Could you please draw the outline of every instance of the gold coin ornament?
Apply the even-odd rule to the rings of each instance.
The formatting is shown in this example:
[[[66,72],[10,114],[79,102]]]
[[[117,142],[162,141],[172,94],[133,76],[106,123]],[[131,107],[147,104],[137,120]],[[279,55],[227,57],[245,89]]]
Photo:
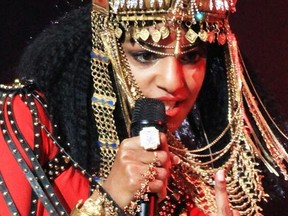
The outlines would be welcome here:
[[[122,29],[118,27],[116,27],[115,30],[115,35],[118,39],[121,38],[121,37],[123,33]]]
[[[149,33],[148,29],[144,28],[142,30],[141,28],[140,34],[140,38],[144,41],[146,41],[149,37],[150,34]]]
[[[155,43],[158,43],[159,42],[161,38],[161,34],[159,30],[155,29],[152,33],[151,35],[152,39]]]
[[[162,26],[160,29],[160,34],[161,32],[162,39],[166,39],[169,35],[170,34],[169,30],[166,26]]]
[[[207,41],[210,43],[214,43],[215,41],[215,33],[213,32],[207,32]]]
[[[196,39],[197,41],[198,35],[198,34],[190,28],[185,35],[185,38],[191,43],[195,43]]]
[[[218,34],[217,38],[218,42],[220,45],[224,45],[226,42],[226,38],[227,40],[226,35],[225,33],[221,33],[219,34]]]
[[[208,38],[207,32],[203,30],[201,30],[198,34],[199,38],[204,42],[208,41],[207,40],[207,36]]]
[[[133,39],[134,37],[137,41],[140,37],[140,31],[137,27],[135,30],[134,28],[133,35]]]

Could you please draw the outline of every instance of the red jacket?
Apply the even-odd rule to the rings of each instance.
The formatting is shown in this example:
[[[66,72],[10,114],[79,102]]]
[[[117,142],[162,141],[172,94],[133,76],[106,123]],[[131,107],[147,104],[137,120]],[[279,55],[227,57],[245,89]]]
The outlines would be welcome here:
[[[30,215],[32,199],[32,189],[23,169],[20,166],[15,157],[15,149],[11,151],[9,148],[15,144],[17,153],[21,154],[24,160],[30,168],[33,173],[36,168],[31,164],[33,159],[27,156],[27,152],[19,140],[19,134],[24,137],[25,142],[30,146],[31,150],[35,150],[37,146],[37,141],[41,139],[38,151],[39,153],[39,162],[42,167],[55,157],[59,151],[58,147],[47,133],[42,125],[40,131],[40,135],[35,135],[35,122],[40,121],[51,133],[53,128],[40,102],[35,99],[31,99],[35,104],[37,111],[39,120],[33,118],[33,114],[30,107],[24,103],[23,99],[17,94],[11,97],[2,95],[1,99],[0,136],[0,173],[4,181],[1,185],[3,190],[4,185],[8,190],[9,193],[0,194],[0,216],[12,215],[8,208],[4,198],[11,196],[19,214],[23,216]],[[53,180],[52,179],[51,184],[60,201],[68,213],[69,213],[80,199],[85,199],[89,196],[90,186],[88,178],[82,174],[80,170],[70,166]],[[43,205],[37,198],[36,211],[36,215],[50,215],[43,206]],[[12,142],[8,141],[7,137],[12,137]],[[35,105],[31,102],[27,104]],[[33,94],[29,97],[33,98]]]

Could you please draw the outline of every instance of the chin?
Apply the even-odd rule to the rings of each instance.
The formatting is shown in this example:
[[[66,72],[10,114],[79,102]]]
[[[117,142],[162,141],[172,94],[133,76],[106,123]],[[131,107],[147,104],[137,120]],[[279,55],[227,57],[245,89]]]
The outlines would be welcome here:
[[[168,121],[167,125],[167,129],[171,132],[173,132],[178,128],[180,124],[170,123]]]

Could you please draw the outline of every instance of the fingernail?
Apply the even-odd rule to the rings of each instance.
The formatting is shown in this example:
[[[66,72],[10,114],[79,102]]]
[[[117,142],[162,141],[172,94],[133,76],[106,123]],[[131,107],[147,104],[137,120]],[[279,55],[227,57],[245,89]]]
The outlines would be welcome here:
[[[181,161],[181,159],[176,155],[174,155],[173,158],[173,164],[178,165]]]
[[[223,170],[218,170],[216,174],[216,179],[217,177],[218,181],[222,181],[221,182],[225,181],[225,171]]]

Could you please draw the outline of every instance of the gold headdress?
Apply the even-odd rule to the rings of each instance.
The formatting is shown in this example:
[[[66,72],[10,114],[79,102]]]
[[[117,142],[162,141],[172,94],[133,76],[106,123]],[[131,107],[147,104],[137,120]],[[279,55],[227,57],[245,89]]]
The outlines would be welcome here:
[[[235,11],[235,0],[215,0],[211,1],[189,0],[191,1],[183,0],[174,1],[156,0],[151,1],[143,0],[132,0],[128,1],[120,0],[114,1],[94,1],[94,11],[100,11],[108,16],[110,24],[114,25],[115,33],[116,38],[120,38],[123,32],[123,28],[127,32],[131,31],[131,35],[135,41],[141,44],[149,43],[150,47],[150,51],[158,52],[159,42],[166,39],[173,31],[176,36],[176,43],[173,54],[177,55],[180,51],[179,39],[181,35],[181,29],[186,28],[185,37],[190,44],[194,44],[198,38],[202,41],[214,42],[216,40],[221,44],[226,43],[226,36],[229,31],[229,26],[227,20],[228,14]],[[197,30],[192,28],[195,23],[201,24]],[[146,28],[147,24],[150,28]]]
[[[99,142],[103,161],[99,172],[100,177],[106,178],[112,165],[119,141],[113,116],[116,101],[117,99],[123,112],[128,135],[130,124],[130,110],[134,105],[135,100],[143,96],[134,80],[124,53],[121,46],[121,41],[125,32],[125,38],[129,35],[141,46],[147,50],[165,55],[177,55],[188,50],[190,46],[199,41],[211,43],[218,43],[226,46],[226,58],[228,97],[228,125],[218,137],[204,148],[190,151],[188,150],[169,133],[170,150],[181,157],[184,161],[172,171],[173,176],[178,176],[182,181],[198,194],[193,197],[193,202],[205,212],[215,211],[214,190],[210,184],[216,171],[221,168],[227,171],[227,187],[232,208],[239,210],[241,215],[261,215],[261,209],[257,204],[266,197],[261,182],[261,173],[258,169],[257,158],[261,160],[270,171],[278,175],[275,167],[279,168],[284,176],[288,177],[283,161],[288,162],[288,155],[274,134],[258,107],[261,101],[254,97],[258,95],[251,91],[244,65],[239,54],[237,42],[229,27],[228,18],[229,13],[234,12],[236,0],[120,0],[93,0],[92,21],[93,42],[92,61],[92,73],[95,91],[92,100],[99,136]],[[200,159],[206,156],[202,153],[217,143],[224,135],[230,133],[230,140],[223,149],[213,153],[213,159],[204,162]],[[175,45],[171,48],[171,52],[162,52],[158,49],[166,44],[162,42],[171,34],[175,34]],[[244,103],[246,103],[260,135],[257,136],[245,113]],[[223,161],[220,167],[214,168],[210,165],[215,161],[223,159],[223,155],[229,152],[229,157]],[[186,44],[180,44],[179,39],[184,32],[186,40]],[[111,80],[115,81],[118,97],[117,97]],[[112,69],[113,73],[109,73],[108,68]],[[260,143],[259,138],[265,142]]]

